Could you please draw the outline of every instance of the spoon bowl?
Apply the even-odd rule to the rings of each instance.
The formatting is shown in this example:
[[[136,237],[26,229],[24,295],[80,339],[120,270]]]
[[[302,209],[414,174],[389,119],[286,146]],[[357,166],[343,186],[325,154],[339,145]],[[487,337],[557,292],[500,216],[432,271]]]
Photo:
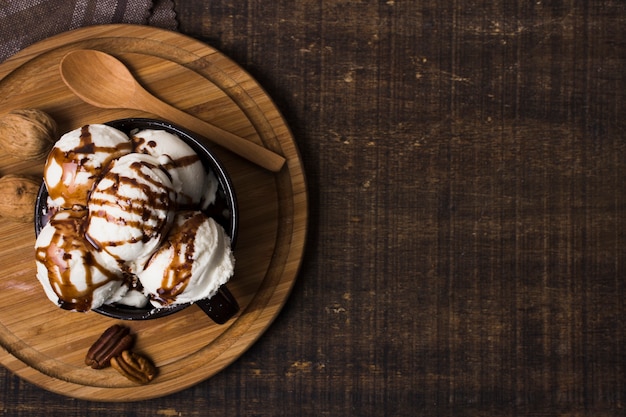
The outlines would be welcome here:
[[[76,95],[89,104],[102,108],[133,108],[137,106],[131,102],[139,85],[126,66],[111,55],[97,51],[89,50],[79,50],[67,54],[62,60],[60,69],[62,78],[66,84]]]
[[[262,146],[233,134],[178,109],[162,101],[145,90],[121,61],[111,55],[95,50],[75,50],[65,55],[60,64],[60,73],[63,80],[73,93],[87,103],[100,108],[122,108],[138,110],[151,113],[182,126],[250,161],[273,172],[280,171],[286,159]]]

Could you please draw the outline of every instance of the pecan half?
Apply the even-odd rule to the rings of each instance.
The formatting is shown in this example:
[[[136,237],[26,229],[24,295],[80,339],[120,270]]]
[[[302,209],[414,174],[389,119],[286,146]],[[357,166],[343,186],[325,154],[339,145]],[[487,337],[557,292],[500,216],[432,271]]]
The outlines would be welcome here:
[[[134,339],[130,332],[129,328],[117,324],[108,328],[95,342],[88,351],[85,360],[85,364],[95,369],[101,369],[109,366],[111,359],[116,356],[120,355],[123,351],[128,349],[132,346]]]
[[[126,350],[118,356],[111,359],[111,366],[128,379],[139,384],[146,384],[153,380],[157,373],[157,369],[153,363],[147,358],[137,353]]]

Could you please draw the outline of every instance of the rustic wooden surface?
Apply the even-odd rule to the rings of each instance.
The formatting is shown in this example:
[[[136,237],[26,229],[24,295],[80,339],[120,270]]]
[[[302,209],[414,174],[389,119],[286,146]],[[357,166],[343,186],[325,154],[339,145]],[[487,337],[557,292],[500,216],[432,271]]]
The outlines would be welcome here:
[[[1,411],[6,415],[131,416],[414,416],[418,415],[623,416],[626,399],[625,254],[626,141],[623,137],[626,77],[626,4],[621,0],[575,1],[356,1],[237,2],[192,0],[176,4],[182,32],[206,41],[249,70],[275,100],[293,130],[305,164],[311,200],[310,232],[304,263],[292,294],[277,320],[250,350],[220,374],[178,394],[142,403],[104,404],[70,399],[39,389],[2,370]]]

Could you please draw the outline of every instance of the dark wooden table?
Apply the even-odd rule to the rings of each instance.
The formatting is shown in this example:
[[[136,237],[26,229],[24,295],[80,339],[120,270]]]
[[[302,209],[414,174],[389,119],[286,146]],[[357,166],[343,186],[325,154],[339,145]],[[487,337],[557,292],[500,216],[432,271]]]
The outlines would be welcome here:
[[[51,394],[0,369],[0,415],[21,416],[414,416],[418,415],[521,416],[614,416],[626,414],[626,327],[622,319],[626,309],[626,142],[623,119],[626,109],[626,3],[621,0],[573,1],[324,1],[240,2],[196,0],[176,3],[181,31],[216,47],[249,71],[275,100],[292,129],[302,153],[310,189],[310,230],[306,254],[297,283],[282,313],[257,343],[232,365],[214,377],[176,395],[139,403],[93,403]]]

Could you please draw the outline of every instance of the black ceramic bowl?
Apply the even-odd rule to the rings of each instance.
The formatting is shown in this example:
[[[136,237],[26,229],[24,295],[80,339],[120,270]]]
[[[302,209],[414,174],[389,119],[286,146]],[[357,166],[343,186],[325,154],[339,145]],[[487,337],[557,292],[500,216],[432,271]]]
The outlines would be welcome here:
[[[176,135],[190,146],[199,156],[206,169],[214,172],[219,182],[217,202],[214,206],[219,207],[218,211],[209,209],[207,213],[222,225],[231,239],[231,246],[235,246],[238,228],[238,208],[235,192],[231,181],[224,167],[207,146],[192,134],[173,124],[160,120],[140,118],[130,118],[111,121],[106,124],[124,132],[129,135],[131,131],[138,129],[164,130]],[[99,313],[113,318],[125,320],[142,320],[160,318],[182,310],[191,304],[185,304],[156,308],[150,305],[144,308],[137,308],[114,304],[104,305],[93,310]],[[200,307],[217,323],[224,323],[238,311],[238,304],[226,286],[222,286],[217,294],[209,299],[196,301],[196,304]],[[47,222],[48,216],[47,198],[48,194],[45,183],[42,183],[35,203],[35,230],[37,235]]]

